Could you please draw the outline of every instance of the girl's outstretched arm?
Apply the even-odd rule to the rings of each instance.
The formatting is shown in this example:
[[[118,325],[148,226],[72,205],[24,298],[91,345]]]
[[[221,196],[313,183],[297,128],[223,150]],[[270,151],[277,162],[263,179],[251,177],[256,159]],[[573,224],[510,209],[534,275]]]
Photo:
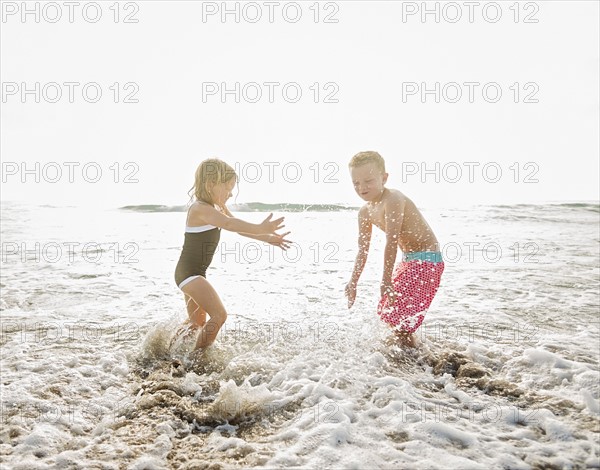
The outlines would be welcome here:
[[[275,234],[276,231],[284,227],[283,222],[283,217],[271,221],[273,214],[271,213],[262,223],[258,224],[251,223],[232,216],[228,210],[229,215],[222,213],[209,204],[201,203],[195,203],[190,209],[190,221],[197,225],[203,225],[207,224],[216,226],[228,231],[249,233],[254,235],[269,234]]]
[[[240,235],[257,240],[279,247],[284,250],[286,250],[290,247],[293,242],[284,238],[292,232],[287,232],[283,234],[267,234],[255,235],[247,233],[238,232]]]
[[[283,234],[255,234],[244,232],[236,232],[241,235],[246,237],[261,241],[277,246],[285,250],[293,243],[289,240],[284,238],[292,232],[287,232]],[[227,207],[224,207],[224,211],[226,215],[233,218],[234,217],[231,213]]]

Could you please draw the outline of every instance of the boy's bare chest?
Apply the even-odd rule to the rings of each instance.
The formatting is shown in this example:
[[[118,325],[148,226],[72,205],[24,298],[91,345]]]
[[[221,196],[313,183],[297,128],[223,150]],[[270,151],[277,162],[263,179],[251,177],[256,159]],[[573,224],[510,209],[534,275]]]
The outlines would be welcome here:
[[[382,204],[371,206],[367,206],[369,218],[372,224],[385,231],[385,215],[384,208]]]

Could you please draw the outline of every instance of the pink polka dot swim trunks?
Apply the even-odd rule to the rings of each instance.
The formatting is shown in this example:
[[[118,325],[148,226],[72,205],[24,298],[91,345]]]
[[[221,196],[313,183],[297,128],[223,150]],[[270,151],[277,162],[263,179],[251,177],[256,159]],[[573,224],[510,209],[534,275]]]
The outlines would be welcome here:
[[[414,333],[420,326],[424,319],[424,313],[429,307],[438,289],[444,268],[440,252],[417,252],[405,254],[402,262],[397,265],[393,274],[392,285],[397,295],[393,306],[389,306],[387,295],[379,301],[377,312],[381,319],[390,325],[408,333]]]

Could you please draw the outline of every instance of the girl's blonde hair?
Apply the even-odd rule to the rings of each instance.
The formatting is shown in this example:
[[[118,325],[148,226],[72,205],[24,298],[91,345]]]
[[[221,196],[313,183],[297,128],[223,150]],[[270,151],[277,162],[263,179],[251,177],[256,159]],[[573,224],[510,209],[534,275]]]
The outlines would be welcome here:
[[[188,193],[190,196],[190,202],[197,201],[202,201],[212,205],[216,204],[212,198],[211,189],[217,184],[229,182],[232,178],[236,178],[237,183],[237,175],[232,167],[220,159],[213,158],[202,161],[195,172],[195,179],[194,184]]]

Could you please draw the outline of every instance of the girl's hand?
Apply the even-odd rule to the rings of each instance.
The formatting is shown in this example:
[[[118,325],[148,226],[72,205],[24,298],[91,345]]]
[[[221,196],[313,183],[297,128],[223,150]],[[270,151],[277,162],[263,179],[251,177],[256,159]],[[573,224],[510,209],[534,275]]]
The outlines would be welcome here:
[[[290,247],[292,242],[289,240],[287,240],[284,238],[292,232],[287,232],[284,234],[271,234],[267,235],[264,239],[265,242],[278,247],[282,249],[282,250],[286,250]]]
[[[284,227],[283,223],[284,217],[280,217],[280,218],[272,221],[273,214],[271,213],[260,225],[266,234],[270,234],[277,235],[275,232],[280,229]]]

